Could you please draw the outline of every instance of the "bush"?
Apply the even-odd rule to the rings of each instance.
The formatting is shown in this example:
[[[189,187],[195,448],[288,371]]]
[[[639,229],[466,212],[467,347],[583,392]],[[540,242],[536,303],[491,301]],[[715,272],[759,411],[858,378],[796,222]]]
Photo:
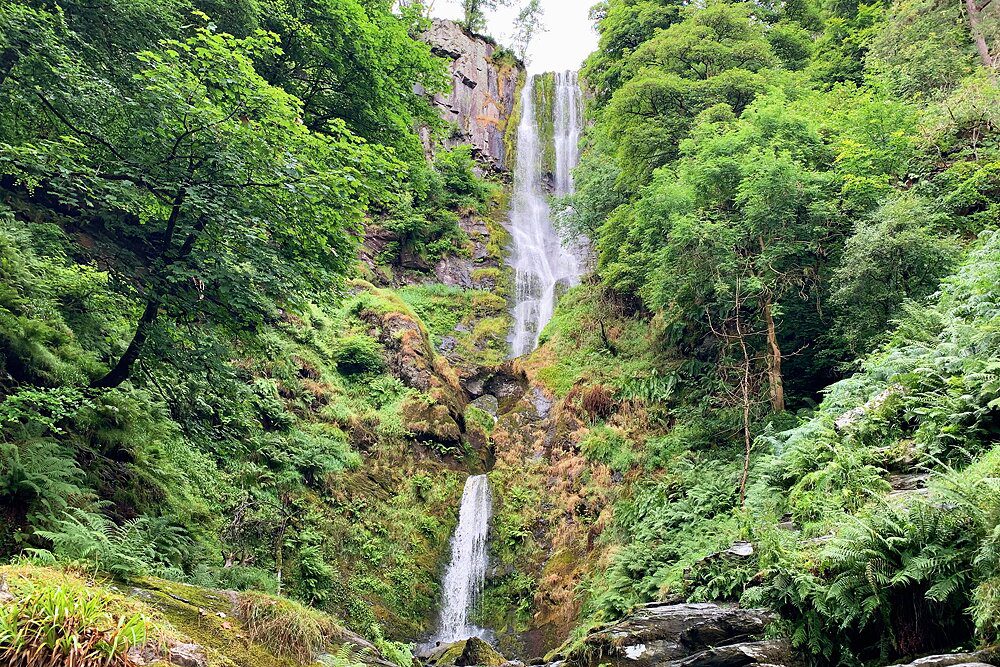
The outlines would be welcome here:
[[[380,346],[377,341],[366,335],[352,335],[338,340],[333,354],[336,361],[338,370],[346,375],[353,375],[365,373],[375,373],[381,371],[384,367],[385,363]]]
[[[611,393],[607,388],[602,385],[595,385],[584,390],[581,399],[581,406],[593,423],[599,420],[606,419],[613,413],[615,406],[615,402]]]
[[[269,647],[275,654],[292,658],[304,663],[310,662],[342,634],[344,630],[337,621],[328,615],[286,599],[265,594],[248,592],[239,595],[236,602],[236,614],[244,624],[249,639]]]
[[[586,434],[580,444],[581,451],[589,460],[602,463],[606,465],[616,472],[626,472],[634,466],[638,458],[632,448],[632,444],[619,430],[605,426],[601,426],[590,431]]]
[[[133,664],[127,654],[132,647],[146,645],[151,630],[150,622],[144,615],[126,610],[122,601],[99,588],[89,587],[74,577],[61,577],[62,581],[47,583],[17,576],[12,583],[11,598],[0,607],[0,657],[8,667],[39,667],[50,665],[77,665],[81,667],[127,667]],[[9,569],[1,575],[6,582],[6,575],[15,572]]]

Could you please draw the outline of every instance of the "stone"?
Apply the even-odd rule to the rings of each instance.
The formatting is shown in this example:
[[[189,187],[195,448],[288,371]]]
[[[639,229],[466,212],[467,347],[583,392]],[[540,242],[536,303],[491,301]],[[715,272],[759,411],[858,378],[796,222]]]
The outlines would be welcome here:
[[[898,663],[895,667],[996,667],[996,657],[986,651],[974,653],[960,653],[933,655],[923,657],[907,663]]]
[[[454,21],[435,19],[421,38],[431,46],[434,53],[451,61],[449,66],[453,82],[449,91],[435,95],[431,101],[445,120],[455,124],[457,131],[445,143],[448,148],[460,144],[470,144],[476,157],[495,171],[505,172],[507,158],[503,132],[516,101],[516,91],[520,68],[494,62],[493,56],[498,46],[485,39],[465,30]],[[425,130],[422,134],[427,150],[431,148],[430,133]]]
[[[168,663],[180,667],[207,667],[208,663],[204,650],[200,645],[196,644],[187,643],[173,645],[168,650]]]
[[[676,604],[652,603],[641,607],[622,620],[593,632],[585,638],[582,647],[569,656],[569,662],[588,667],[606,664],[612,667],[723,667],[762,664],[792,665],[791,652],[784,640],[763,641],[764,630],[774,617],[769,611],[758,609],[743,609],[735,606],[709,603],[688,603]]]
[[[470,637],[466,642],[461,654],[455,663],[456,667],[498,667],[507,662],[506,658],[486,642],[478,637]]]

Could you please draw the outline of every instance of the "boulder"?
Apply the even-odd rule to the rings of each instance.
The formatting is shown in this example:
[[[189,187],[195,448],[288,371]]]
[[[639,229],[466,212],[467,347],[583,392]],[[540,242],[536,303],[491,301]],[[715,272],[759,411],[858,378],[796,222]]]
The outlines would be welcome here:
[[[461,640],[455,642],[439,644],[426,652],[422,657],[425,664],[435,667],[439,667],[454,666],[456,662],[463,653],[465,646],[465,640]]]
[[[423,657],[425,664],[435,667],[498,667],[507,663],[507,659],[483,639],[476,637],[472,637],[468,639],[436,646]]]
[[[986,651],[974,653],[957,653],[926,656],[907,663],[900,663],[893,667],[996,667],[996,656]]]
[[[612,667],[739,667],[758,664],[793,665],[791,652],[786,642],[779,640],[763,641],[765,627],[774,619],[771,613],[760,609],[742,609],[736,606],[705,603],[668,604],[654,603],[645,605],[617,623],[598,629],[586,637],[582,647],[569,656],[569,662],[586,667],[608,664]]]
[[[402,413],[403,425],[417,440],[435,442],[448,446],[456,446],[461,443],[462,431],[459,424],[454,418],[446,405],[434,402],[422,395],[416,395],[406,399],[401,408]]]
[[[478,637],[470,637],[466,642],[461,654],[455,663],[456,667],[471,667],[475,666],[498,667],[506,662],[506,658],[486,642]]]

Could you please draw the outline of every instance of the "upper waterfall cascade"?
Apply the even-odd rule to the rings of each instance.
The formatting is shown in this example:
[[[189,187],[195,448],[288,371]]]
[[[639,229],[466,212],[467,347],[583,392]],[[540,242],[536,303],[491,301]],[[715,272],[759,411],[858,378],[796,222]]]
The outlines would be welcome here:
[[[488,562],[488,529],[492,508],[492,496],[487,475],[474,475],[467,479],[462,496],[458,525],[451,541],[451,558],[443,582],[443,600],[439,628],[430,643],[448,643],[472,637],[484,637],[488,631],[472,624],[471,617],[483,588]]]
[[[510,262],[515,271],[515,304],[512,312],[514,324],[511,336],[511,355],[519,356],[529,353],[537,346],[541,331],[553,315],[558,285],[576,285],[582,272],[582,262],[575,252],[563,243],[554,227],[547,193],[544,187],[543,158],[545,150],[540,141],[535,90],[539,79],[535,76],[529,78],[521,93],[521,115],[518,127],[514,190],[509,222],[512,239],[512,254]],[[558,196],[573,193],[572,171],[579,159],[579,142],[582,124],[582,94],[576,72],[555,73],[555,83],[552,120],[555,161],[552,177],[553,193]]]

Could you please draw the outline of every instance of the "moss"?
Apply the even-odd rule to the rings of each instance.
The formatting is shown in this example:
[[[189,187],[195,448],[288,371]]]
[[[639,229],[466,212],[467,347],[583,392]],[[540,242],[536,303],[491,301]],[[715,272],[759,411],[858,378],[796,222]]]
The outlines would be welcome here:
[[[233,614],[233,599],[230,593],[154,578],[141,579],[126,585],[68,569],[20,564],[0,567],[0,579],[5,580],[15,596],[33,590],[50,596],[62,591],[69,599],[90,600],[91,622],[100,624],[101,629],[108,627],[105,618],[111,619],[109,627],[116,627],[126,617],[143,619],[145,630],[142,653],[149,656],[164,655],[170,644],[195,643],[203,647],[211,667],[301,667],[312,663],[312,655],[295,657],[278,655],[263,641],[268,639],[255,633]],[[282,609],[293,610],[296,619],[313,619],[321,614],[283,598],[267,597]],[[78,633],[86,630],[84,626],[74,629]],[[337,627],[331,618],[330,627]]]
[[[568,291],[560,300],[553,317],[541,334],[539,348],[523,363],[524,369],[557,397],[565,397],[575,385],[582,381],[592,384],[603,384],[616,390],[632,380],[652,375],[664,361],[656,356],[649,333],[650,324],[638,316],[628,317],[616,314],[614,307],[585,286],[578,286]],[[603,321],[605,334],[614,346],[613,350],[606,346],[599,323]]]
[[[543,173],[554,173],[556,160],[555,151],[554,111],[555,101],[555,75],[552,71],[535,76],[534,99],[536,122],[539,144],[541,151],[541,161]]]
[[[518,71],[518,80],[515,87],[514,100],[514,105],[508,117],[504,131],[504,141],[506,161],[506,166],[509,170],[514,171],[516,165],[517,143],[517,134],[522,113],[521,94],[523,88],[526,83],[527,76],[523,68]]]

